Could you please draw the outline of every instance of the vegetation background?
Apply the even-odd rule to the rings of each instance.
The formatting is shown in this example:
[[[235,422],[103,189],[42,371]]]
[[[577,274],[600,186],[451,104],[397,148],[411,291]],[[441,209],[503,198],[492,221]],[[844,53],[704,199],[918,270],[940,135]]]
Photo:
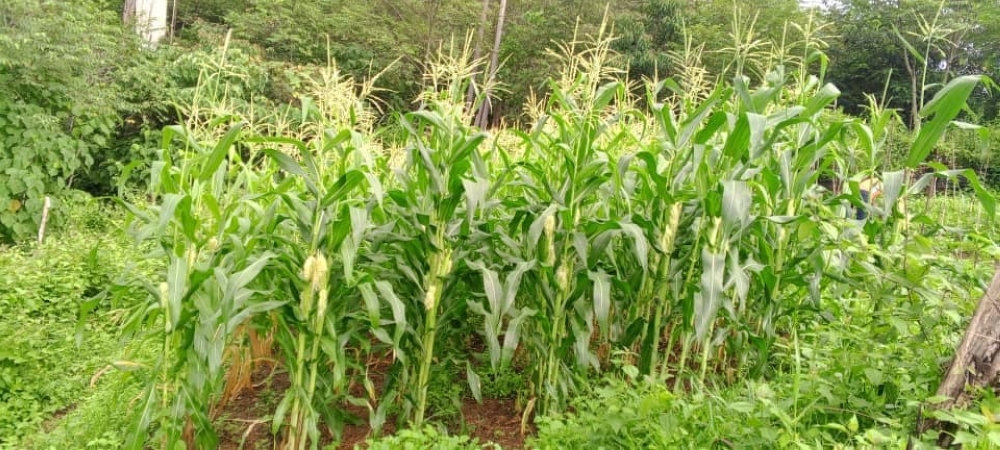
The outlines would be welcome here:
[[[1000,111],[993,90],[1000,54],[1000,4],[994,1],[856,0],[804,4],[789,0],[573,0],[173,1],[170,34],[153,49],[140,41],[117,0],[4,0],[0,10],[0,448],[210,447],[270,442],[289,447],[339,443],[351,428],[403,430],[367,444],[374,448],[429,444],[466,448],[530,429],[514,443],[542,448],[700,448],[785,447],[900,448],[910,439],[918,411],[935,401],[931,396],[998,255],[993,202]],[[994,393],[984,391],[967,410],[938,413],[969,448],[1000,447]],[[841,221],[858,174],[880,173],[893,195],[876,219],[861,225]],[[462,404],[484,399],[510,399],[517,426],[472,440]],[[239,392],[254,392],[250,416],[232,416]],[[46,196],[54,201],[45,242],[36,242]],[[261,360],[272,360],[270,376],[260,379]],[[817,183],[832,186],[832,197],[810,188]],[[699,162],[706,147],[718,153],[711,162]]]

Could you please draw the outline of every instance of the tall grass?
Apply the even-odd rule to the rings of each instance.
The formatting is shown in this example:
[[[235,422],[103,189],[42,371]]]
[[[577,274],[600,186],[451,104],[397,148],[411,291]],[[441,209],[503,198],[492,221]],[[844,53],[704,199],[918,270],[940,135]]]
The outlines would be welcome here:
[[[536,122],[504,142],[468,125],[471,114],[465,97],[475,65],[466,46],[443,52],[430,66],[421,109],[396,116],[404,145],[401,156],[381,154],[369,122],[372,88],[330,72],[301,104],[300,131],[276,135],[229,117],[167,129],[161,159],[153,166],[153,204],[131,205],[137,238],[155,241],[168,268],[159,280],[146,280],[150,300],[135,308],[126,329],[159,341],[163,351],[155,361],[132,366],[151,373],[129,448],[142,448],[151,438],[163,448],[217,445],[212,419],[220,410],[236,353],[224,351],[255,335],[274,340],[275,361],[291,382],[270,423],[286,448],[317,448],[324,428],[339,438],[347,403],[367,407],[370,424],[378,431],[390,415],[419,428],[435,414],[427,392],[444,359],[457,358],[466,364],[469,387],[478,398],[480,380],[470,353],[452,343],[481,335],[493,369],[514,367],[528,374],[523,417],[562,412],[589,377],[616,370],[609,357],[617,351],[634,356],[640,374],[678,390],[759,377],[774,369],[774,349],[797,338],[797,323],[819,313],[821,296],[875,291],[884,296],[920,287],[919,271],[895,266],[902,253],[920,252],[900,239],[898,224],[934,218],[895,207],[900,199],[916,194],[929,177],[910,185],[901,173],[884,173],[887,195],[865,224],[845,218],[845,206],[864,207],[855,193],[833,193],[819,186],[821,178],[847,185],[853,175],[841,171],[846,151],[858,142],[878,151],[878,123],[827,114],[840,91],[806,71],[822,59],[811,28],[803,28],[797,67],[767,66],[759,86],[741,74],[748,62],[740,59],[733,79],[704,92],[686,90],[675,80],[648,80],[643,104],[610,64],[609,36],[603,28],[596,36],[565,44],[554,52],[564,66],[534,110]],[[977,79],[954,79],[926,107],[932,118],[914,141],[909,163],[915,168],[958,111]],[[363,363],[388,356],[389,367],[380,393]],[[739,33],[737,46],[755,42],[750,27]],[[350,394],[356,383],[367,388],[362,399]],[[464,322],[471,315],[481,317],[481,327]],[[940,171],[930,176],[956,176],[958,172]]]

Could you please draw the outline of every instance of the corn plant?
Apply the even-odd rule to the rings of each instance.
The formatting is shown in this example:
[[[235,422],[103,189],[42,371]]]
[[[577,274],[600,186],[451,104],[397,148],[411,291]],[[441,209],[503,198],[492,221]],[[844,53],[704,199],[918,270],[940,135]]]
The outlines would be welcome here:
[[[225,161],[237,158],[233,144],[239,139],[242,123],[231,127],[214,146],[206,147],[183,127],[169,127],[165,130],[162,160],[154,165],[152,188],[160,201],[147,210],[134,205],[127,205],[134,215],[133,229],[137,239],[157,241],[159,249],[153,256],[165,259],[167,264],[165,278],[158,283],[145,281],[150,297],[148,301],[135,307],[124,328],[126,332],[160,340],[162,351],[150,369],[153,374],[143,395],[128,448],[143,448],[150,426],[156,425],[156,438],[163,448],[175,448],[179,445],[216,446],[218,440],[211,423],[217,397],[223,390],[224,349],[234,335],[251,317],[281,307],[282,300],[269,300],[266,294],[273,288],[259,275],[274,257],[260,241],[267,234],[257,217],[259,206],[253,199],[242,198],[246,181],[234,175],[242,169]],[[175,136],[184,143],[181,161],[175,163],[170,156]]]
[[[406,160],[389,186],[385,208],[380,215],[389,222],[373,240],[378,242],[376,249],[390,253],[391,268],[363,288],[375,335],[381,341],[391,346],[397,363],[403,369],[391,373],[391,384],[399,387],[405,415],[414,427],[421,427],[428,415],[428,385],[437,353],[435,347],[448,317],[461,317],[468,306],[459,293],[463,287],[461,272],[466,271],[465,261],[470,255],[473,230],[481,222],[480,209],[485,206],[489,177],[478,147],[487,135],[469,127],[464,106],[464,97],[472,65],[467,46],[461,54],[441,53],[441,59],[429,71],[430,90],[423,96],[428,108],[400,116],[399,121],[407,137]],[[379,297],[392,312],[393,320],[383,322],[379,314]]]
[[[303,161],[301,165],[289,156],[273,149],[264,150],[287,172],[298,177],[293,182],[278,188],[283,207],[276,220],[289,224],[287,233],[278,234],[281,262],[276,277],[281,280],[290,298],[297,300],[275,316],[278,330],[277,340],[283,351],[291,383],[276,411],[271,431],[279,431],[287,422],[286,449],[304,449],[310,441],[315,449],[319,442],[319,425],[324,417],[329,418],[328,424],[338,431],[344,420],[336,420],[335,400],[345,398],[348,382],[347,368],[353,363],[348,359],[345,346],[357,332],[358,326],[350,319],[355,311],[358,276],[354,263],[369,223],[363,197],[356,194],[365,179],[361,171],[343,164],[352,148],[343,144],[352,134],[344,133],[315,141],[320,151],[335,152],[340,163],[320,162],[312,154],[316,149],[295,141]]]
[[[611,79],[604,63],[608,58],[607,42],[598,36],[597,45],[577,55],[571,46],[563,48],[567,67],[561,79],[553,81],[547,111],[529,132],[521,133],[520,160],[507,162],[506,175],[497,182],[502,185],[503,204],[513,210],[504,216],[507,226],[498,230],[504,249],[501,253],[511,271],[507,279],[521,280],[518,309],[510,323],[520,326],[507,332],[505,346],[521,340],[529,356],[530,389],[525,415],[561,410],[589,369],[600,370],[602,356],[594,352],[591,343],[596,336],[603,341],[600,347],[608,348],[614,320],[611,292],[616,242],[627,241],[637,260],[645,262],[649,243],[629,217],[617,218],[611,191],[617,172],[611,156],[623,153],[625,143],[634,142],[627,128],[615,126],[626,114],[628,101],[624,83]]]
[[[353,80],[340,74],[334,66],[323,70],[320,79],[310,82],[316,99],[302,97],[299,134],[310,142],[283,136],[260,137],[252,141],[281,171],[284,179],[267,187],[275,199],[268,212],[273,249],[279,261],[269,274],[290,303],[271,316],[276,340],[289,373],[290,387],[276,409],[271,426],[274,433],[285,430],[283,447],[290,449],[318,448],[321,426],[325,424],[338,439],[346,418],[341,409],[345,401],[364,402],[350,397],[347,392],[360,362],[348,354],[363,351],[367,331],[361,316],[359,283],[366,279],[364,242],[370,223],[367,201],[380,201],[381,182],[373,173],[374,157],[368,153],[369,142],[364,134],[371,131],[368,97],[372,93],[371,84],[363,84],[355,93]],[[362,189],[367,189],[372,195],[363,194]]]

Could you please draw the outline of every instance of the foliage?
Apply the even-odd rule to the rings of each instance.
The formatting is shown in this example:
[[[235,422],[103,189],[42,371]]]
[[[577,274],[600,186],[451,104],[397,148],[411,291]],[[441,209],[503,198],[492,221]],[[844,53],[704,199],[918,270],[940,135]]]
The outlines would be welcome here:
[[[726,448],[734,445],[779,448],[890,448],[905,446],[920,403],[932,396],[940,375],[939,362],[949,355],[960,338],[965,319],[976,306],[968,300],[982,291],[973,280],[954,282],[950,256],[939,259],[942,266],[930,275],[934,293],[922,296],[916,305],[891,309],[892,314],[882,314],[870,299],[829,296],[822,301],[829,318],[799,323],[799,334],[782,340],[775,353],[776,363],[783,368],[765,379],[717,389],[694,384],[690,392],[676,393],[652,379],[639,376],[639,368],[624,364],[619,375],[594,383],[585,394],[572,401],[572,413],[554,414],[539,419],[539,433],[529,444],[536,448]],[[985,439],[985,434],[975,434],[985,426],[975,412],[946,414],[964,424],[962,435],[969,440]],[[932,319],[921,312],[932,309],[943,313]],[[990,408],[993,400],[986,398],[981,407]]]
[[[43,245],[27,244],[0,249],[0,337],[0,413],[0,448],[21,448],[53,431],[52,417],[70,413],[76,403],[89,395],[92,377],[104,367],[118,348],[116,325],[111,309],[117,305],[112,299],[92,300],[109,283],[126,273],[133,254],[128,243],[116,238],[115,217],[122,215],[95,203],[83,207],[75,207],[69,212],[76,231],[48,238]],[[94,310],[93,319],[78,324],[76,311],[88,304]],[[111,411],[101,411],[94,424],[115,416]],[[113,433],[120,422],[107,426]]]
[[[372,450],[394,450],[398,449],[409,450],[432,448],[446,450],[498,449],[502,448],[495,444],[480,445],[476,439],[472,439],[467,436],[453,436],[443,433],[429,425],[419,429],[405,429],[392,436],[367,441],[364,448]]]
[[[270,423],[287,449],[316,445],[321,424],[337,434],[347,419],[336,406],[348,402],[367,408],[371,426],[379,431],[392,405],[401,405],[397,419],[419,429],[434,412],[431,382],[447,372],[444,358],[466,358],[466,378],[474,398],[481,398],[481,379],[466,355],[440,346],[462,341],[474,330],[460,323],[469,313],[479,316],[491,371],[505,371],[520,350],[526,379],[524,420],[565,412],[590,377],[608,373],[611,349],[627,350],[639,375],[674,386],[749,383],[783,371],[782,346],[823,311],[823,298],[869,295],[875,308],[901,312],[931,291],[932,249],[922,245],[937,229],[912,235],[909,224],[931,220],[898,205],[936,177],[965,176],[990,214],[996,213],[991,198],[972,173],[939,168],[912,183],[900,172],[881,172],[887,186],[884,201],[864,206],[857,195],[855,174],[837,172],[850,144],[862,146],[869,162],[883,151],[882,123],[824,114],[840,92],[808,72],[809,47],[792,74],[776,62],[758,84],[741,75],[707,93],[686,91],[671,79],[649,81],[645,106],[640,107],[610,63],[610,40],[601,28],[592,44],[569,43],[554,52],[563,66],[532,125],[506,148],[485,146],[489,135],[468,125],[467,80],[475,68],[468,46],[442,53],[429,67],[422,109],[398,116],[403,160],[375,152],[369,115],[371,84],[358,85],[352,95],[332,95],[355,83],[330,67],[322,82],[341,88],[316,91],[300,103],[303,126],[297,134],[232,121],[233,117],[192,116],[184,126],[168,126],[151,178],[153,204],[129,204],[136,238],[158,246],[150,256],[167,267],[152,280],[136,280],[150,295],[131,310],[126,331],[163,349],[152,362],[132,362],[149,380],[131,434],[129,447],[218,444],[212,421],[229,398],[236,351],[251,334],[273,338],[291,382]],[[958,113],[979,78],[961,76],[942,88],[922,112],[928,121],[908,147],[907,168],[918,167]],[[363,362],[389,352],[393,357],[381,391],[377,392]],[[861,224],[844,219],[845,211],[870,207],[872,219]],[[817,185],[823,176],[849,187],[836,195]],[[365,397],[351,396],[349,386],[365,386]],[[226,85],[209,82],[197,86],[210,92]],[[790,443],[799,436],[783,422]]]
[[[185,48],[166,47],[131,69],[116,72],[131,94],[119,109],[138,122],[100,169],[128,181],[131,171],[149,179],[144,198],[119,198],[129,214],[129,231],[146,258],[136,269],[122,267],[100,247],[71,253],[61,277],[44,277],[21,246],[5,256],[34,269],[0,288],[0,307],[61,317],[79,310],[81,330],[116,308],[127,343],[115,365],[126,389],[141,387],[128,431],[98,425],[88,439],[96,446],[123,440],[126,448],[217,447],[219,417],[263,363],[286,375],[289,385],[264,419],[283,448],[318,448],[325,430],[338,442],[344,424],[366,420],[377,435],[390,419],[416,430],[388,439],[399,446],[439,437],[425,424],[455,416],[462,368],[471,397],[518,393],[525,425],[534,417],[542,426],[539,442],[573,441],[592,446],[712,446],[734,441],[785,446],[865,445],[902,439],[909,425],[894,416],[913,413],[931,390],[939,357],[953,347],[973,281],[983,276],[964,261],[941,257],[940,236],[953,232],[931,209],[908,206],[936,179],[960,180],[976,195],[986,219],[995,217],[995,201],[973,171],[951,169],[929,159],[986,78],[952,77],[918,111],[920,130],[902,140],[893,134],[897,114],[868,96],[869,115],[862,119],[832,111],[841,93],[826,77],[825,41],[813,22],[784,27],[736,8],[692,21],[678,50],[667,53],[679,77],[629,79],[618,63],[608,22],[585,23],[530,68],[555,68],[524,115],[525,124],[498,136],[471,126],[470,78],[479,69],[469,44],[430,51],[449,29],[434,29],[438,16],[459,17],[460,2],[441,2],[407,21],[418,45],[399,50],[426,57],[422,81],[407,84],[420,106],[391,116],[394,149],[380,141],[375,80],[356,83],[357,61],[304,69],[263,62],[262,56],[317,64],[346,38],[321,46],[313,39],[323,28],[365,18],[391,4],[305,4],[318,21],[300,29],[265,27],[267,20],[293,24],[297,12],[286,4],[209,2],[184,12]],[[48,413],[20,371],[45,373],[47,334],[9,345],[23,352],[4,358],[7,399],[26,399],[8,426],[32,426]],[[526,31],[525,23],[564,24],[566,11],[552,16],[526,14],[504,51],[532,56],[549,30]],[[669,44],[676,21],[659,22],[632,16],[632,51],[647,52],[643,38]],[[718,83],[680,79],[700,65],[699,35],[728,42],[705,60]],[[200,22],[198,15],[242,29],[248,43],[226,39],[221,50],[200,48],[196,36],[221,36],[214,24]],[[884,195],[870,205],[857,194],[859,180],[869,174],[883,179]],[[986,227],[958,246],[994,256]],[[375,30],[365,30],[368,50],[392,41]],[[663,2],[643,2],[652,14],[681,14]],[[985,428],[975,417],[959,416],[969,430]],[[791,14],[791,2],[775,2],[778,16]],[[99,228],[108,224],[88,215],[80,222]],[[57,391],[50,399],[56,406],[72,396]],[[857,208],[868,209],[868,220],[852,220]],[[731,20],[733,31],[723,38],[720,23]],[[478,338],[484,350],[463,347]],[[26,282],[42,287],[27,296]],[[81,300],[66,307],[55,299]]]
[[[87,2],[75,2],[68,6],[62,2],[17,0],[0,5],[0,22],[5,30],[0,36],[0,147],[0,241],[20,240],[37,231],[45,196],[55,197],[55,210],[60,211],[60,199],[66,190],[76,186],[74,180],[86,172],[100,151],[113,138],[117,97],[110,75],[121,61],[135,47],[124,36],[115,16],[99,10]],[[60,215],[54,214],[53,225],[61,222]]]

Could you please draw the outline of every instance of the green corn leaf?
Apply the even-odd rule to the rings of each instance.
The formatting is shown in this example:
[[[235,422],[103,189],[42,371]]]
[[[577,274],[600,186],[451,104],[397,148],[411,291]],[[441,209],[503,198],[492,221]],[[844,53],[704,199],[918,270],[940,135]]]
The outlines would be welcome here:
[[[696,134],[693,143],[702,145],[706,144],[711,138],[715,136],[719,129],[723,126],[728,123],[728,114],[723,111],[716,111],[711,116],[706,124]]]
[[[739,118],[736,123],[735,127],[728,136],[722,154],[728,158],[737,161],[741,160],[743,156],[748,154],[750,149],[750,138],[751,134],[749,120],[747,114],[743,114]]]
[[[448,124],[444,122],[444,117],[440,114],[434,111],[426,110],[419,110],[407,113],[407,116],[422,119],[428,122],[439,130],[446,130],[449,128]],[[419,134],[415,134],[415,136],[419,136]]]
[[[342,175],[330,189],[323,199],[322,205],[326,207],[342,200],[362,183],[365,179],[364,175],[359,171],[355,170],[350,170]]]
[[[142,409],[133,422],[129,429],[130,436],[126,446],[127,450],[139,450],[143,449],[148,439],[147,431],[154,416],[158,411],[157,405],[159,404],[158,391],[153,384],[149,384],[145,391],[142,403]]]
[[[676,120],[673,114],[673,110],[668,106],[661,104],[659,104],[655,110],[657,122],[659,123],[663,136],[667,141],[672,143],[677,147],[678,134]]]
[[[381,296],[389,305],[393,315],[393,323],[399,328],[406,326],[406,319],[405,306],[395,293],[391,285],[385,281],[380,280],[375,282],[375,285]]]
[[[367,184],[369,192],[375,200],[379,207],[381,207],[385,196],[385,191],[382,183],[379,179],[377,175],[365,170],[364,175],[368,183]]]
[[[891,214],[902,191],[905,175],[903,171],[894,171],[892,172],[887,172],[883,174],[883,203],[887,214]]]
[[[214,175],[228,154],[233,144],[239,136],[244,126],[243,121],[232,126],[222,138],[218,142],[202,168],[199,178],[200,181],[205,182],[209,181]]]
[[[369,218],[368,211],[365,209],[357,207],[351,207],[349,211],[351,222],[351,235],[352,239],[355,244],[360,244],[369,224]]]
[[[608,331],[608,324],[611,304],[610,291],[610,276],[602,270],[588,272],[588,277],[593,281],[593,310],[599,324],[603,330]]]
[[[775,80],[778,84],[756,90],[751,93],[750,96],[752,100],[752,109],[747,112],[759,113],[765,111],[768,105],[777,101],[782,93],[784,80],[779,79]]]
[[[523,324],[527,319],[535,316],[537,311],[529,308],[521,308],[514,316],[508,324],[505,332],[501,358],[501,362],[505,365],[509,363],[513,357],[515,351],[520,341],[520,331]],[[496,368],[495,363],[494,361],[494,368]]]
[[[716,253],[712,252],[707,248],[702,248],[702,273],[700,283],[701,290],[695,295],[694,323],[697,340],[704,340],[710,328],[711,323],[716,319],[716,314],[723,301],[723,287],[726,258],[724,252]]]
[[[304,169],[290,156],[284,153],[274,149],[264,149],[263,152],[277,163],[281,169],[289,173],[302,177],[309,190],[315,194],[319,192],[318,188],[315,181],[311,175],[306,173]]]
[[[607,83],[599,87],[595,96],[594,103],[594,111],[602,111],[615,97],[621,93],[624,87],[623,82],[616,80]]]
[[[186,195],[174,194],[172,193],[164,195],[160,208],[158,226],[156,232],[159,235],[164,235],[168,234],[167,230],[167,226],[174,218],[176,209],[181,201],[190,198]]]
[[[244,142],[252,144],[281,144],[294,146],[300,154],[304,154],[309,153],[308,145],[300,140],[293,138],[278,136],[269,136],[267,137],[249,137],[243,140]],[[277,152],[275,149],[268,149],[272,151]]]
[[[733,291],[735,304],[734,307],[738,311],[743,310],[747,301],[751,282],[749,271],[753,271],[755,267],[759,267],[759,264],[753,264],[741,265],[738,254],[734,252],[730,252],[728,258],[728,267],[727,280],[723,289]],[[734,315],[736,311],[730,311]]]
[[[275,410],[271,423],[271,428],[272,434],[277,435],[281,430],[284,424],[284,420],[292,401],[293,397],[299,395],[290,388],[285,394],[283,398]]]
[[[193,215],[192,204],[192,198],[189,196],[184,196],[177,206],[177,212],[178,212],[182,231],[185,237],[191,242],[197,241],[196,230],[200,224],[200,221]]]
[[[469,162],[470,155],[478,149],[479,145],[486,139],[487,135],[485,132],[480,132],[475,134],[464,142],[454,151],[448,163],[453,166],[463,161]]]
[[[750,220],[751,194],[746,181],[722,180],[723,187],[722,206],[721,214],[724,224],[729,228],[735,227],[740,229],[746,226]]]
[[[381,329],[380,311],[381,309],[376,295],[372,287],[371,283],[364,283],[357,286],[364,302],[365,308],[368,313],[369,322],[371,329]],[[388,335],[383,342],[389,342]]]
[[[484,290],[490,305],[491,311],[496,312],[501,311],[502,297],[502,287],[497,273],[496,272],[485,267],[481,267],[480,269],[482,273]]]
[[[703,120],[713,112],[717,103],[719,103],[719,99],[723,94],[723,90],[717,89],[710,98],[703,102],[693,113],[688,119],[683,122],[680,132],[675,145],[678,149],[686,146],[692,137],[701,126]]]
[[[928,157],[932,150],[951,123],[961,110],[966,107],[966,100],[981,80],[981,76],[961,76],[953,79],[942,89],[919,111],[920,117],[934,116],[929,122],[921,126],[919,133],[911,145],[906,167],[915,168]]]
[[[234,275],[229,279],[225,286],[225,295],[229,298],[234,298],[237,290],[246,288],[260,273],[266,265],[270,262],[274,255],[269,253],[265,253],[258,258],[247,267]]]
[[[167,278],[169,318],[173,328],[176,327],[180,319],[181,310],[183,306],[182,301],[188,289],[188,267],[186,258],[176,256],[172,256],[167,272]]]
[[[468,219],[471,220],[476,211],[486,203],[486,196],[491,184],[489,179],[480,179],[475,181],[466,179],[462,181],[464,189],[464,194],[466,199]]]
[[[648,272],[648,265],[649,245],[646,236],[641,228],[635,224],[631,223],[618,223],[621,230],[632,238],[633,250],[637,261],[642,268],[643,272]]]
[[[481,384],[481,380],[479,376],[473,369],[471,363],[467,361],[466,364],[466,371],[468,384],[471,392],[478,403],[482,403]]]
[[[812,96],[806,104],[805,108],[802,112],[802,116],[810,117],[814,115],[824,108],[828,106],[840,96],[841,92],[835,85],[828,83],[821,88],[816,94]]]
[[[988,220],[991,224],[996,216],[996,203],[995,198],[991,192],[984,186],[980,183],[979,179],[974,170],[970,169],[966,169],[964,176],[968,179],[978,199],[984,208]]]
[[[550,204],[532,223],[530,226],[528,236],[528,244],[532,247],[538,246],[538,241],[544,230],[544,225],[546,218],[555,214],[559,210],[559,206],[556,204]]]
[[[268,312],[286,305],[289,302],[285,301],[271,300],[273,301],[258,302],[254,302],[231,317],[226,323],[227,330],[232,331],[245,322],[252,316]]]
[[[323,149],[324,153],[328,152],[335,147],[338,147],[347,142],[356,134],[352,129],[344,129],[339,131],[334,134],[336,130],[332,129],[328,129],[324,131],[325,138],[323,141]],[[346,154],[342,152],[341,156],[346,156]]]
[[[732,81],[733,90],[739,99],[740,112],[750,111],[756,113],[754,100],[750,90],[748,77],[741,75],[735,77]]]
[[[530,261],[523,261],[519,262],[515,270],[508,274],[504,282],[504,296],[502,304],[502,310],[507,311],[514,306],[516,297],[518,292],[523,274],[534,268],[536,263],[533,259]]]

